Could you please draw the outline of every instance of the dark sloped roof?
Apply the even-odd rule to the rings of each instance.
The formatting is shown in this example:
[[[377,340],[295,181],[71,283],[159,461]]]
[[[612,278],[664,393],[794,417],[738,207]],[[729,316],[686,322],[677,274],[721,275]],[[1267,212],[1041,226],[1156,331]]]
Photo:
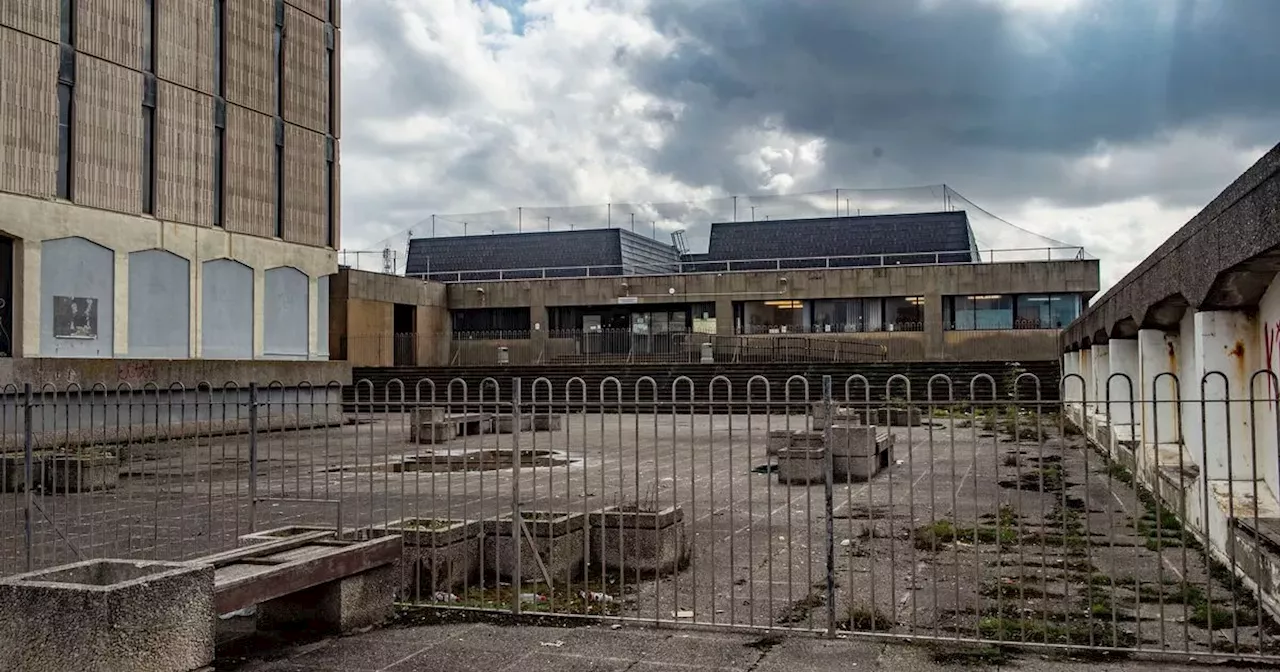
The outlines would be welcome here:
[[[577,231],[559,231],[423,238],[410,240],[405,275],[420,275],[502,269],[534,269],[560,267],[621,266],[622,258],[618,229],[586,229]]]
[[[948,264],[976,259],[972,236],[965,211],[740,222],[721,222],[712,224],[707,260],[735,260],[862,256],[867,255],[918,255],[910,257],[895,257],[886,263],[931,263],[936,252],[953,252],[938,260]]]

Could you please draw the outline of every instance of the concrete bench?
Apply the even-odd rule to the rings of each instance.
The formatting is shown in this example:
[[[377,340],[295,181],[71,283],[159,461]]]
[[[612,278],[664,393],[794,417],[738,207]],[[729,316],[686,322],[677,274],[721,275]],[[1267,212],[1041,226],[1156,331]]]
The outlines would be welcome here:
[[[201,558],[195,561],[215,567],[214,602],[216,613],[226,614],[257,606],[259,629],[281,629],[302,626],[316,627],[339,632],[347,632],[381,623],[392,615],[394,595],[398,586],[397,568],[402,556],[402,538],[396,534],[365,541],[343,540],[331,531],[307,531]]]

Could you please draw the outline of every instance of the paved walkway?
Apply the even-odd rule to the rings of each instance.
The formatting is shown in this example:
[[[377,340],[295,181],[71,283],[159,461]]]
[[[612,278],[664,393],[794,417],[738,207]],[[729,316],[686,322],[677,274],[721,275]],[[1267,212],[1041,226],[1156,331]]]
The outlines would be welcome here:
[[[1136,670],[1151,672],[1207,672],[1224,666],[1158,664],[1133,661],[1091,662],[1052,660],[1036,654],[1021,654],[1004,662],[943,653],[936,649],[918,645],[877,643],[854,639],[826,640],[803,636],[761,637],[756,634],[730,634],[601,625],[573,628],[463,624],[382,629],[357,636],[327,639],[268,655],[272,660],[222,661],[216,669],[240,672],[666,672],[792,672],[890,670],[911,672],[920,671],[976,669],[1013,669],[1035,672],[1106,672]]]

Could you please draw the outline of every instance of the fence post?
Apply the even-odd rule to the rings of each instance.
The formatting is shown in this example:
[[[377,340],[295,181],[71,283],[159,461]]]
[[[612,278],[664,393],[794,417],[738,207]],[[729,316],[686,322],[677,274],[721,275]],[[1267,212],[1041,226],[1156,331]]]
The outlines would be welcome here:
[[[832,375],[824,375],[822,381],[822,396],[826,421],[824,441],[824,500],[826,549],[826,578],[827,636],[832,638],[836,635],[834,533],[833,510],[833,450],[831,426],[831,420],[834,416],[832,398]]]
[[[258,464],[257,456],[258,450],[258,389],[256,381],[249,384],[249,448],[249,481],[248,485],[250,502],[248,518],[248,527],[250,532],[256,532],[256,511],[258,500],[257,494]]]
[[[32,387],[30,383],[25,383],[23,393],[24,397],[23,406],[24,477],[25,508],[24,513],[24,538],[26,571],[33,571],[33,509],[34,505],[33,494],[34,487],[33,466],[33,422]]]
[[[512,380],[511,405],[513,469],[511,494],[513,555],[512,594],[512,613],[518,616],[521,612],[521,590],[523,585],[521,548],[524,541],[523,534],[523,523],[520,500],[520,475],[521,471],[520,448],[520,438],[522,424],[521,403],[521,378],[515,376]],[[500,403],[497,409],[502,409]]]

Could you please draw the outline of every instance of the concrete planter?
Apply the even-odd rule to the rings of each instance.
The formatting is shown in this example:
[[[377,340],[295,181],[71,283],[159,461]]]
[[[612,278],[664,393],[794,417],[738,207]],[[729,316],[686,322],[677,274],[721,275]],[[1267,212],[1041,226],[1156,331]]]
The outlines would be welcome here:
[[[200,669],[212,663],[214,656],[214,569],[211,565],[149,561],[107,560],[87,561],[0,579],[0,670],[127,670],[139,672],[168,672]]]
[[[767,454],[770,456],[776,456],[780,450],[791,446],[792,437],[795,433],[795,430],[773,430],[768,432],[767,437]]]
[[[690,550],[682,507],[674,506],[657,511],[641,511],[625,507],[610,507],[589,515],[593,555],[596,563],[608,570],[622,571],[624,577],[637,573],[648,576],[670,574],[683,568],[689,558]]]
[[[399,597],[430,596],[437,592],[452,592],[466,585],[479,574],[481,542],[483,535],[483,527],[480,521],[425,518],[421,519],[407,518],[372,528],[369,535],[378,537],[394,534],[403,538],[403,576],[398,593]]]
[[[536,549],[553,581],[578,578],[583,568],[586,549],[586,514],[581,512],[531,512],[524,513],[525,525]],[[511,516],[483,522],[484,535],[483,542],[486,571],[502,579],[514,580],[516,572],[514,532],[518,525]],[[527,540],[521,538],[519,570],[521,582],[541,582],[543,577]]]
[[[838,480],[866,480],[872,478],[887,466],[892,453],[893,435],[885,430],[871,426],[833,424],[829,430],[830,434],[829,448],[832,452],[833,462],[833,477]]]
[[[99,491],[114,488],[118,485],[119,459],[115,454],[103,451],[71,454],[54,454],[45,459],[44,474],[46,484],[55,494],[64,494]]]
[[[7,492],[14,493],[24,491],[26,482],[25,471],[25,453],[12,453],[0,454],[0,492]],[[32,461],[32,484],[40,484],[44,483],[44,465],[45,453],[34,453]]]
[[[797,431],[792,433],[789,447],[804,449],[819,449],[824,447],[826,438],[824,431]]]
[[[410,414],[410,442],[424,444],[436,444],[450,441],[456,437],[457,429],[456,425],[446,421],[444,409],[438,408],[414,408]]]
[[[825,448],[799,448],[793,447],[780,450],[778,454],[778,479],[779,483],[808,484],[825,482]]]

